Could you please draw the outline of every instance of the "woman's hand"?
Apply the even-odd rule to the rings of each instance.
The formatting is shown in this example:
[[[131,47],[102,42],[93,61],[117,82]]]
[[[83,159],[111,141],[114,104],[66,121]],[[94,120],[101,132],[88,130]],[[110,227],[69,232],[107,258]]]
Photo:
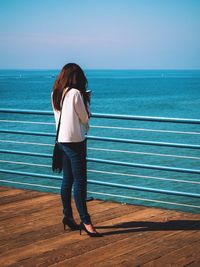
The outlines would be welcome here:
[[[91,100],[91,90],[87,90],[85,93],[87,102],[90,104]]]

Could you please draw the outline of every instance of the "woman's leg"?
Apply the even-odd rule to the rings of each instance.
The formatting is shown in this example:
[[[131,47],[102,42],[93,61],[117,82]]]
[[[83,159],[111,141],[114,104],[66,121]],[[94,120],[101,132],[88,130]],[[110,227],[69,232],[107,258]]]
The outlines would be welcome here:
[[[73,218],[73,214],[71,204],[71,196],[73,181],[73,177],[71,167],[71,163],[69,158],[67,154],[66,156],[65,150],[63,150],[63,177],[61,187],[61,198],[63,206],[63,211],[64,217],[69,218]]]
[[[71,164],[72,172],[74,180],[74,197],[77,209],[78,210],[81,221],[86,224],[90,224],[91,222],[90,215],[88,214],[86,202],[87,179],[86,174],[86,146],[85,141],[77,143],[72,143],[71,145],[72,151],[70,159],[71,159]]]

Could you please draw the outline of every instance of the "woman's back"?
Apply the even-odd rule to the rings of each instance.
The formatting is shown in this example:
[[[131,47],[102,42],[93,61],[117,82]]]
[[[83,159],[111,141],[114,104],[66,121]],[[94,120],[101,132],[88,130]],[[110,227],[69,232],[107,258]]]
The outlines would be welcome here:
[[[74,88],[69,89],[67,87],[63,92],[64,102],[63,100],[62,113],[60,127],[58,139],[58,142],[80,142],[84,140],[85,139],[85,135],[88,129],[88,116],[80,91]],[[54,105],[53,107],[53,102],[52,100],[52,105],[54,113],[56,124],[56,128],[58,125],[58,123],[60,115],[60,111],[55,110]]]

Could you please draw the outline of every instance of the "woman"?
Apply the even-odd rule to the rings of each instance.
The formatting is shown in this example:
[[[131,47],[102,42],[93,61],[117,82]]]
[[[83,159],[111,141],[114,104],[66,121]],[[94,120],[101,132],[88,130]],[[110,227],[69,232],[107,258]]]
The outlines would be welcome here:
[[[59,145],[63,153],[63,176],[61,188],[61,196],[63,207],[63,213],[64,215],[63,220],[64,230],[66,225],[72,230],[76,230],[80,229],[80,235],[82,230],[85,230],[88,235],[94,237],[102,235],[97,232],[92,224],[90,216],[87,210],[86,199],[87,182],[86,175],[86,144],[85,135],[88,129],[89,113],[88,109],[89,97],[86,92],[87,80],[82,69],[76,63],[69,63],[64,66],[54,84],[52,95],[52,104],[57,128],[61,109],[62,107],[62,112],[58,139]],[[77,224],[74,219],[71,204],[71,199],[72,185],[74,190],[74,199],[81,221],[80,225]]]

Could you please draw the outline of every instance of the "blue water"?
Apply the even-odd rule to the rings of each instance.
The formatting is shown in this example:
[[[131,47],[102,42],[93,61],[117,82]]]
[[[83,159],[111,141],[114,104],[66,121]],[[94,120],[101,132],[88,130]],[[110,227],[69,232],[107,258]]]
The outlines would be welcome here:
[[[191,71],[187,70],[182,71],[176,70],[85,70],[89,83],[88,87],[92,90],[92,100],[91,109],[93,113],[125,114],[129,115],[156,116],[200,119],[200,71],[196,70]],[[51,110],[50,95],[58,70],[0,70],[0,108]],[[103,142],[88,140],[88,157],[101,158],[129,162],[168,166],[193,169],[199,169],[200,155],[198,150],[190,149],[178,149],[174,148]],[[115,166],[93,163],[88,162],[88,179],[119,183],[124,184],[142,186],[168,190],[200,193],[199,175],[194,174]],[[200,134],[177,134],[173,132],[168,133],[149,131],[141,131],[140,128],[174,131],[200,132],[199,125],[193,125],[153,122],[126,121],[99,119],[91,119],[91,129],[89,134],[92,135],[144,140],[166,142],[193,144],[200,144]],[[186,205],[200,206],[199,199],[124,189],[89,184],[88,191],[134,197],[135,199],[88,193],[97,198],[108,199],[142,205],[148,205],[195,212],[199,212],[198,208],[188,206]],[[43,153],[52,153],[52,146],[39,146],[35,143],[53,144],[54,138],[8,134],[0,133],[0,149],[19,150]],[[15,169],[22,171],[30,171],[36,173],[52,174],[50,167],[50,159],[4,154],[0,155],[0,168]],[[54,125],[44,125],[7,122],[1,122],[1,129],[7,129],[31,131],[55,132]],[[60,187],[60,181],[6,174],[0,173],[1,179],[31,183],[37,183]],[[10,120],[50,122],[54,122],[53,117],[49,116],[44,117],[40,116],[7,114],[0,113],[0,120]],[[15,165],[4,161],[10,161],[34,163],[48,166],[34,166],[19,164]],[[176,155],[180,157],[156,156],[148,153]],[[98,128],[94,126],[107,126],[118,127],[110,129],[105,127]],[[20,144],[12,141],[28,142],[32,144]],[[26,188],[40,189],[36,187],[22,185]],[[60,191],[55,189],[48,190],[58,192]],[[129,128],[121,131],[121,127]],[[182,156],[190,157],[185,160]],[[131,128],[138,128],[134,132]],[[157,178],[166,178],[163,181]],[[9,183],[2,182],[3,186]],[[110,149],[116,151],[104,151]],[[150,198],[157,201],[149,201]],[[172,203],[162,203],[159,201]],[[114,173],[123,173],[117,175]],[[23,186],[15,184],[14,186]]]
[[[86,72],[89,82],[89,88],[93,91],[92,112],[128,114],[141,115],[165,116],[193,118],[200,118],[200,112],[199,106],[200,102],[200,71],[178,71],[156,70],[149,71],[133,70],[88,70]],[[4,71],[0,70],[1,107],[29,108],[51,110],[49,97],[55,78],[58,73],[56,70],[34,71]],[[22,100],[23,95],[23,104]]]

